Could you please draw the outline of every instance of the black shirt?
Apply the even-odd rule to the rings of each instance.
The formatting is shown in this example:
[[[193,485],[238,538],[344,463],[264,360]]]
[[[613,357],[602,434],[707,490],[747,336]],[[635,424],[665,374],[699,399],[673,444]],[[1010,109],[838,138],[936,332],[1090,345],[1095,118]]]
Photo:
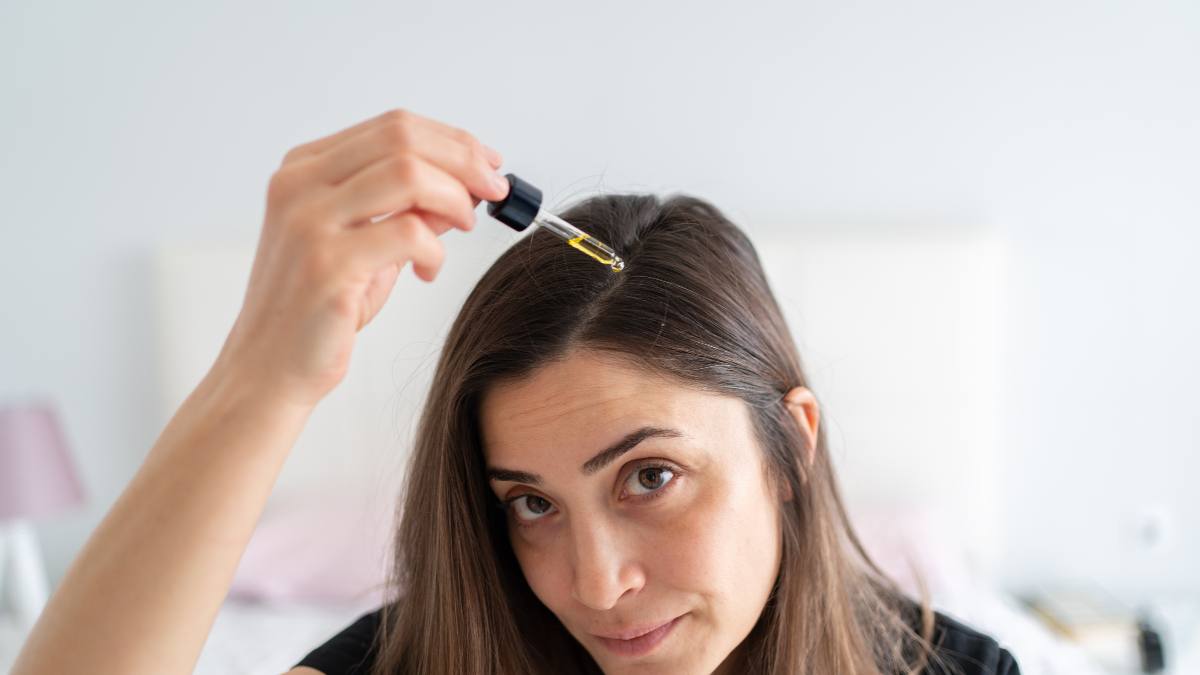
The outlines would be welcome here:
[[[951,669],[927,668],[924,672],[934,675],[952,674],[957,675],[1019,675],[1018,665],[1012,655],[992,638],[972,629],[940,612],[936,612],[933,641],[936,651]],[[294,666],[308,666],[329,675],[368,675],[375,653],[372,647],[372,638],[380,623],[381,609],[364,615],[324,644],[312,651]]]

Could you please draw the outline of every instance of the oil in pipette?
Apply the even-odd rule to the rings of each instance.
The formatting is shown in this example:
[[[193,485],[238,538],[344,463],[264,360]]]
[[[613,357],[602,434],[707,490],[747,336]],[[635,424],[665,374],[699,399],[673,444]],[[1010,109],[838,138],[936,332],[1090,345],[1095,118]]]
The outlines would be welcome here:
[[[569,245],[608,267],[615,273],[624,270],[625,262],[611,247],[555,215],[541,208],[542,194],[539,189],[511,173],[505,175],[511,188],[503,201],[487,203],[489,214],[518,231],[522,231],[531,225],[538,225],[562,238]]]

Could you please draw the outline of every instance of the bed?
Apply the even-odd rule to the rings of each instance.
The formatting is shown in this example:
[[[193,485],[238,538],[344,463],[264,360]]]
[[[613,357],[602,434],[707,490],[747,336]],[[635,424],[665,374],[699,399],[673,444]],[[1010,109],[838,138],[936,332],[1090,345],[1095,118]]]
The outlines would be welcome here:
[[[780,227],[752,231],[774,290],[794,330],[812,386],[822,402],[823,424],[854,519],[873,553],[907,585],[910,561],[922,569],[937,608],[995,636],[1015,654],[1025,674],[1098,674],[1079,651],[1044,629],[1001,585],[1003,559],[1000,430],[997,420],[1000,329],[1003,323],[1003,241],[980,228]],[[202,654],[196,673],[278,674],[362,613],[377,606],[376,590],[386,564],[387,537],[412,429],[443,337],[459,305],[482,270],[519,235],[482,223],[474,234],[449,233],[447,261],[435,285],[422,284],[405,270],[385,309],[360,335],[347,379],[318,407],[289,458]],[[215,358],[240,306],[253,257],[253,240],[223,244],[178,243],[160,250],[154,260],[162,417],[168,419]],[[343,543],[318,547],[310,542],[337,535]],[[950,540],[946,532],[969,533]]]

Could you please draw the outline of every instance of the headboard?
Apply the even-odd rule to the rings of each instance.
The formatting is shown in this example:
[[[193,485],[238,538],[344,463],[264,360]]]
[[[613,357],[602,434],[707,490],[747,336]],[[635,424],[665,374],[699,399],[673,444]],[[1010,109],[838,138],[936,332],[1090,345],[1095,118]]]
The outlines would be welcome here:
[[[916,506],[936,510],[958,532],[966,532],[971,554],[986,567],[999,547],[998,337],[1002,314],[1000,275],[1002,247],[994,235],[978,228],[918,228],[765,226],[751,232],[773,288],[794,332],[811,386],[822,405],[822,424],[852,513],[861,508]],[[301,495],[355,492],[376,506],[395,500],[407,457],[407,449],[445,332],[474,282],[495,257],[519,236],[481,220],[474,233],[448,232],[446,264],[434,285],[426,284],[405,269],[386,307],[359,335],[347,379],[316,409],[283,470],[269,504]],[[160,249],[156,261],[162,414],[168,419],[212,364],[240,308],[253,258],[254,242],[225,245],[178,244]]]

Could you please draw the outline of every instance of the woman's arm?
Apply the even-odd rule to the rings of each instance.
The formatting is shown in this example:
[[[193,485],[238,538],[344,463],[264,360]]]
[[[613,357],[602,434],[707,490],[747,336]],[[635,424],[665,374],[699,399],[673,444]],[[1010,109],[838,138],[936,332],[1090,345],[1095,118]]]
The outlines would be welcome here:
[[[192,672],[250,537],[283,464],[313,409],[345,376],[357,333],[382,309],[402,268],[410,262],[419,279],[434,280],[445,255],[438,236],[452,228],[472,230],[479,199],[502,200],[509,183],[496,172],[502,158],[465,131],[398,109],[290,150],[268,185],[266,214],[243,306],[215,364],[169,422],[138,471],[73,562],[30,635],[15,665],[14,675],[75,674],[161,675]]]
[[[192,672],[251,535],[284,462],[312,409],[277,399],[256,389],[253,382],[216,365],[176,412],[152,448],[142,466],[77,556],[37,622],[14,666],[13,675],[69,674],[73,673],[154,674]]]

